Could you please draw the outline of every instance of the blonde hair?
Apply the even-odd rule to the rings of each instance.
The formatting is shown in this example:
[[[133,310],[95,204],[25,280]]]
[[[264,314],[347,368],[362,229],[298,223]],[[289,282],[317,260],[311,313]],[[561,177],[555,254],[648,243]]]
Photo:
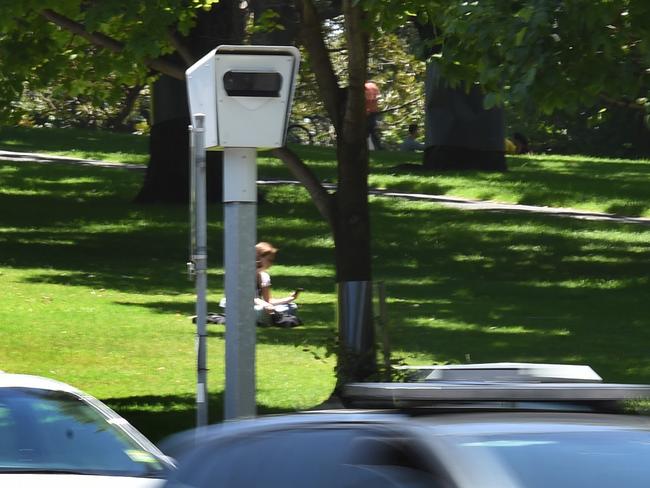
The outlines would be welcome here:
[[[279,250],[269,243],[263,241],[256,244],[255,248],[256,254],[256,265],[259,269],[261,266],[260,258],[270,255],[273,259]]]

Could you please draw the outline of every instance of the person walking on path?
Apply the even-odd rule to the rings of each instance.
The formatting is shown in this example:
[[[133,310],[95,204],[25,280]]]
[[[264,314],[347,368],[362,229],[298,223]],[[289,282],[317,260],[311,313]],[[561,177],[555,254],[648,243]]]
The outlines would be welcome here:
[[[366,82],[364,86],[365,92],[365,102],[367,122],[367,134],[369,138],[369,142],[373,145],[369,148],[377,150],[381,149],[381,143],[377,128],[379,116],[379,104],[380,92],[376,83],[370,80]]]

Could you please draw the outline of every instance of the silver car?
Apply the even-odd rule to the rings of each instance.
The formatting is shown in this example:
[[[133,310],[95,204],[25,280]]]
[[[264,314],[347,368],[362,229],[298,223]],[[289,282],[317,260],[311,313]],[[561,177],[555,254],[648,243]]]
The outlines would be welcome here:
[[[350,384],[342,390],[352,408],[269,417],[226,423],[179,435],[166,441],[162,448],[179,460],[179,469],[172,474],[165,488],[250,487],[316,487],[556,488],[647,487],[650,475],[650,420],[645,417],[614,413],[619,400],[650,396],[650,387],[639,385],[607,385],[594,379],[554,378],[550,381],[529,377],[480,379],[457,376],[452,380],[427,377],[415,383]]]

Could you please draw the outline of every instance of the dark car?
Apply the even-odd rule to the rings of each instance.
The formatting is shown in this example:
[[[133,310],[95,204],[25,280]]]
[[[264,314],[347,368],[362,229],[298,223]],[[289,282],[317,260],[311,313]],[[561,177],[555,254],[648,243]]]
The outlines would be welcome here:
[[[270,417],[231,422],[176,436],[164,443],[163,450],[179,460],[179,467],[167,482],[166,488],[211,487],[406,487],[483,488],[646,487],[650,476],[650,418],[616,413],[620,400],[650,396],[649,386],[603,384],[585,368],[579,377],[565,375],[562,368],[544,365],[505,364],[487,366],[418,370],[422,381],[407,383],[352,384],[344,388],[345,399],[353,408]]]

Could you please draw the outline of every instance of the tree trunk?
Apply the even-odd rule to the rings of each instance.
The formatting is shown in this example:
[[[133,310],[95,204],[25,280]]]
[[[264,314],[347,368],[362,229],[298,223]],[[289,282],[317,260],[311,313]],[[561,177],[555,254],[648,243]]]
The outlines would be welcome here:
[[[164,203],[185,204],[189,203],[189,140],[188,127],[190,123],[186,86],[184,82],[162,75],[154,84],[152,96],[152,126],[149,141],[149,150],[150,158],[143,185],[135,200],[140,203]],[[220,202],[222,195],[222,152],[207,152],[206,175],[208,202]]]
[[[365,26],[367,20],[361,7],[354,0],[344,0],[342,4],[348,53],[348,86],[343,97],[339,98],[341,92],[329,93],[330,106],[338,104],[341,108],[336,119],[337,146],[338,189],[335,202],[334,231],[339,310],[338,318],[340,347],[337,368],[337,389],[346,382],[368,380],[376,371],[375,343],[372,307],[371,236],[368,190],[369,156],[366,135],[366,119],[364,86],[367,78],[367,70],[369,38]]]
[[[122,107],[116,115],[107,122],[107,125],[112,129],[118,131],[132,131],[133,129],[132,124],[127,121],[132,112],[136,103],[137,102],[143,87],[141,84],[136,86],[128,87],[125,90],[125,95],[122,101]]]
[[[162,75],[154,84],[152,96],[152,125],[150,139],[150,159],[143,185],[135,201],[143,203],[189,203],[189,139],[188,128],[190,121],[185,81]],[[244,33],[244,11],[239,8],[240,2],[236,0],[221,0],[208,11],[199,11],[196,25],[188,37],[184,39],[179,39],[178,46],[189,46],[180,54],[188,62],[193,62],[220,44],[241,44]],[[207,155],[207,186],[208,200],[212,202],[222,201],[222,153],[210,151]]]
[[[505,124],[502,108],[483,109],[483,96],[478,87],[472,86],[468,91],[463,86],[452,88],[443,79],[435,62],[429,62],[425,84],[425,113],[426,147],[423,157],[423,167],[432,170],[474,170],[507,171],[504,146],[505,136]]]
[[[348,382],[366,380],[376,372],[375,345],[372,304],[371,240],[370,218],[368,200],[368,175],[369,163],[368,152],[365,136],[365,126],[361,125],[349,139],[349,135],[339,140],[337,146],[338,174],[338,188],[335,199],[334,228],[338,306],[339,347],[337,367],[337,388]]]
[[[365,138],[365,127],[361,127],[357,138],[360,142],[345,140],[339,140],[337,148],[338,172],[338,187],[335,200],[335,221],[334,236],[336,247],[336,282],[367,280],[371,279],[370,246],[370,226],[368,196],[368,179],[369,161],[367,145]]]

